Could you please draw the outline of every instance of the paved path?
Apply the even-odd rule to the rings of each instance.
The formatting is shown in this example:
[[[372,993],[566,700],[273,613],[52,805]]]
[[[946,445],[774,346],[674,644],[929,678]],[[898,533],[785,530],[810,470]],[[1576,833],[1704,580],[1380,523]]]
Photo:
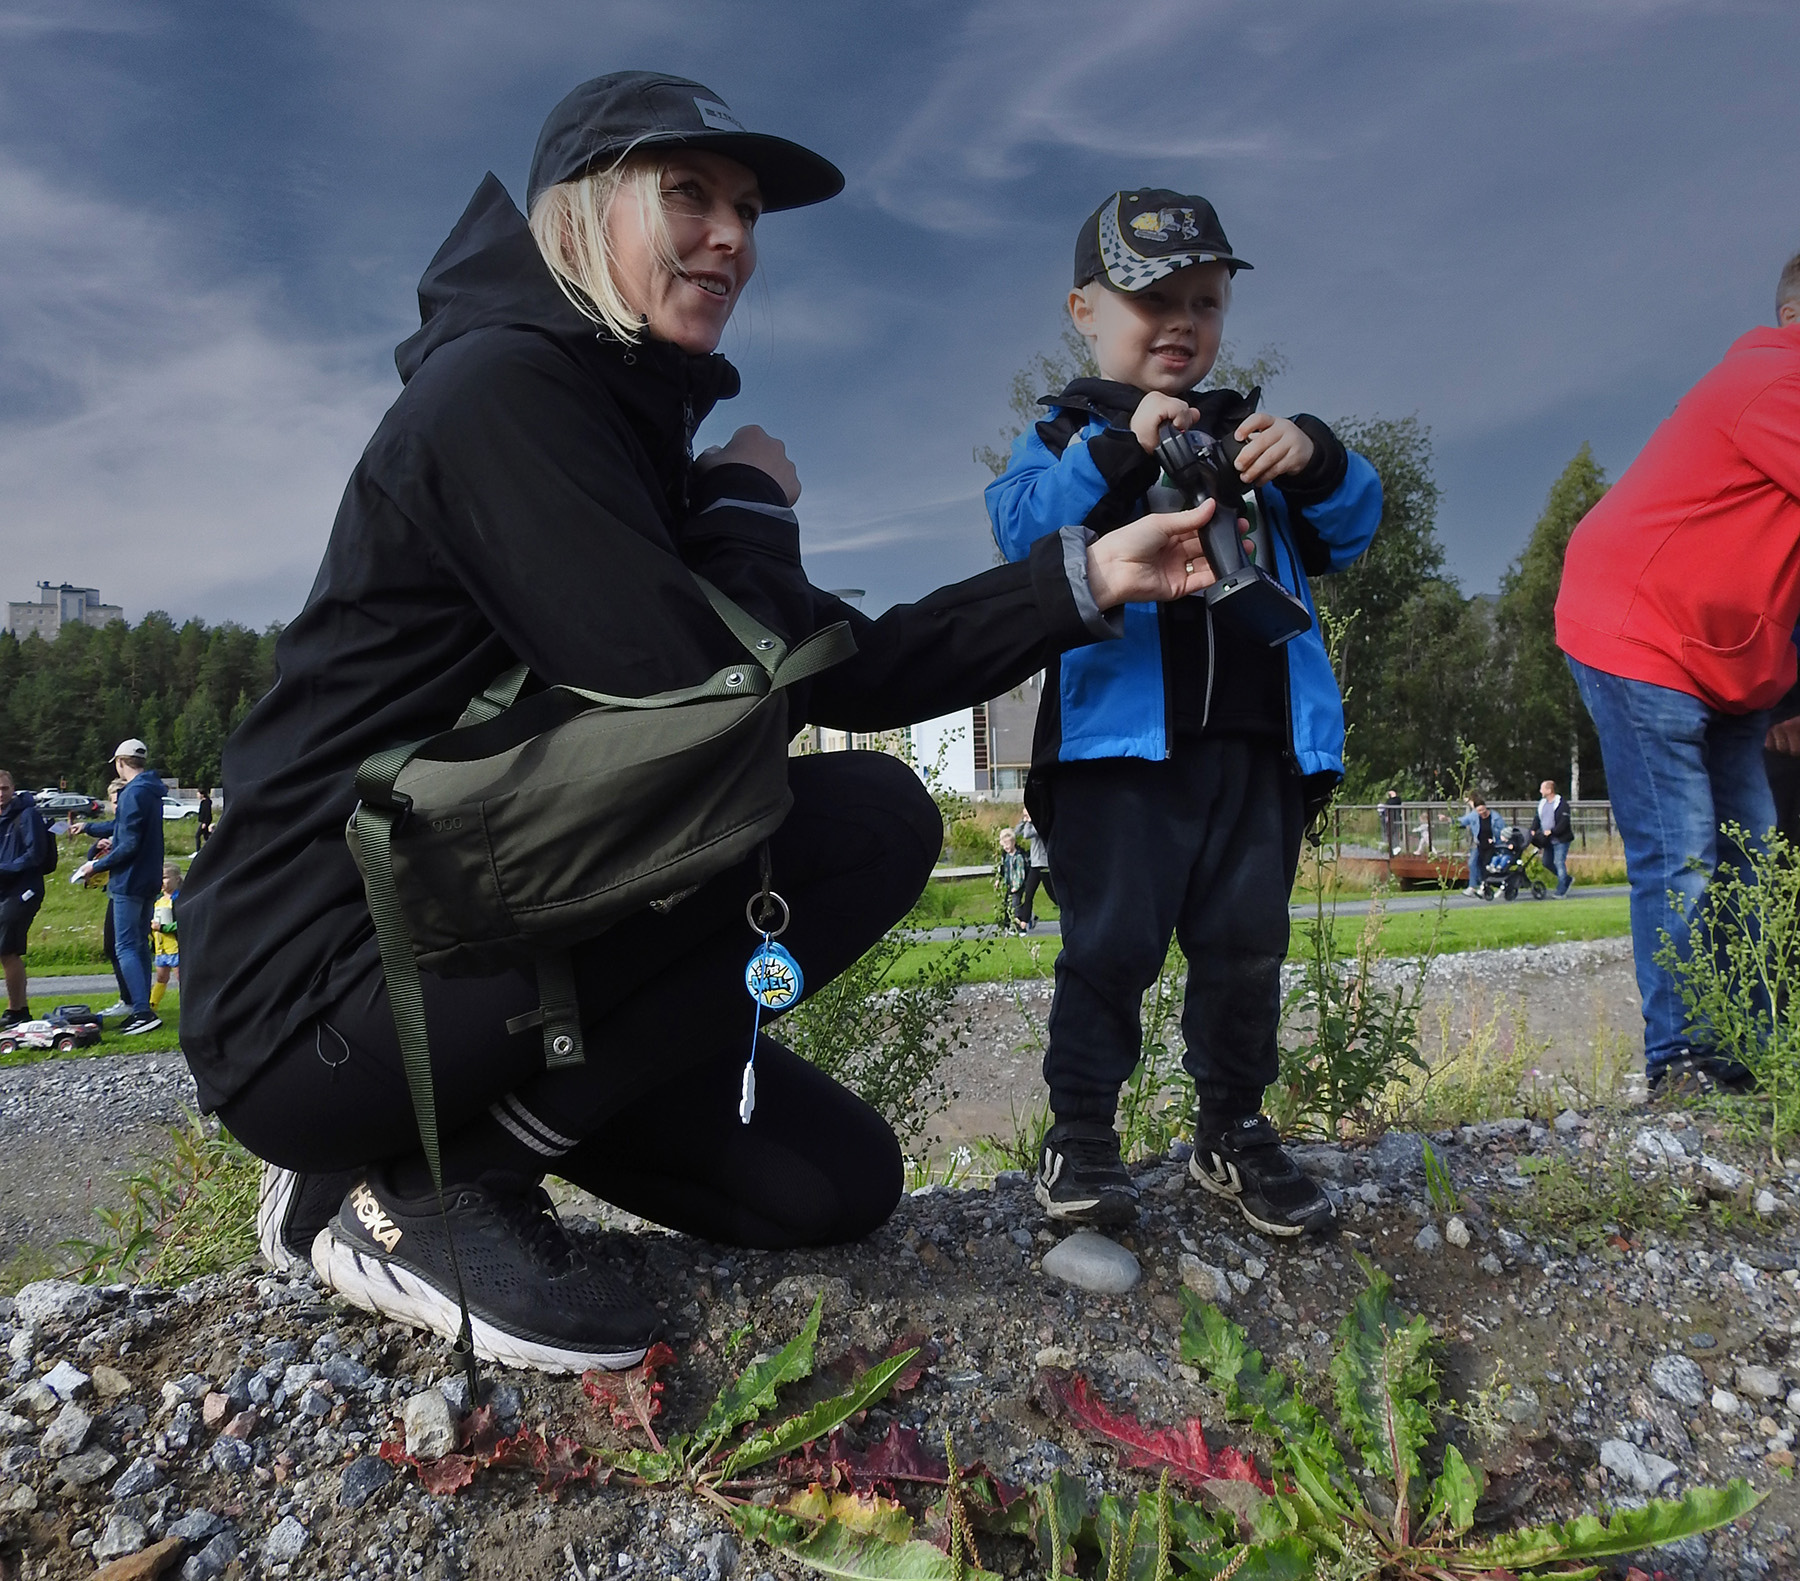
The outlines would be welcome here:
[[[48,999],[52,1004],[102,992],[109,994],[108,1003],[117,995],[117,986],[113,977],[109,974],[59,977],[33,977],[28,980],[28,997]]]
[[[1476,909],[1486,906],[1502,906],[1509,903],[1501,901],[1483,901],[1466,896],[1459,891],[1444,897],[1422,892],[1413,892],[1389,897],[1384,903],[1388,914],[1431,911],[1442,901],[1451,910]],[[1573,898],[1625,897],[1630,892],[1628,885],[1584,886],[1573,892]],[[920,940],[948,940],[971,932],[970,928],[959,929],[946,926],[920,931],[914,937]],[[1369,899],[1338,901],[1335,907],[1336,914],[1345,917],[1366,915],[1372,903]],[[1038,938],[1060,936],[1060,923],[1053,919],[1040,919],[1029,936]],[[1290,905],[1290,914],[1297,917],[1310,913],[1314,904],[1309,899]],[[1527,893],[1522,903],[1532,904]]]

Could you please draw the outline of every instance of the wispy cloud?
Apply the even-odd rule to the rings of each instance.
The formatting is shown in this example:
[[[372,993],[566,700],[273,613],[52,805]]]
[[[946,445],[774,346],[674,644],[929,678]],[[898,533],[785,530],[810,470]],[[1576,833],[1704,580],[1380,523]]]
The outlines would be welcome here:
[[[319,343],[272,327],[255,283],[202,287],[175,226],[151,213],[69,193],[11,162],[0,162],[0,273],[9,283],[0,305],[0,384],[31,393],[0,422],[0,500],[4,501],[11,597],[23,597],[38,578],[92,582],[135,617],[151,607],[218,615],[217,589],[237,589],[230,613],[258,620],[291,616],[309,584],[346,477],[395,384],[378,374],[368,347]]]

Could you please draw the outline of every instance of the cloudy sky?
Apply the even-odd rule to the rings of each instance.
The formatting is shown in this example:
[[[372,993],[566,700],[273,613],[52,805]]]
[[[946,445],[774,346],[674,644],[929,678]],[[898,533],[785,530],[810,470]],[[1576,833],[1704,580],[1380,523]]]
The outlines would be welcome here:
[[[703,439],[755,420],[786,439],[800,466],[808,560],[820,584],[868,587],[875,608],[990,562],[974,445],[995,437],[1011,372],[1056,337],[1076,224],[1112,188],[1154,183],[1207,194],[1254,273],[1241,276],[1227,334],[1240,350],[1279,346],[1290,370],[1269,392],[1275,410],[1418,417],[1432,429],[1450,566],[1470,592],[1494,589],[1560,468],[1585,439],[1615,476],[1683,391],[1746,327],[1771,321],[1774,275],[1800,243],[1800,6],[1643,0],[1292,0],[1279,7],[1226,0],[891,0],[877,7],[808,0],[305,0],[0,0],[0,597],[27,598],[36,580],[95,582],[134,619],[151,608],[259,623],[290,616],[304,596],[348,470],[397,386],[390,349],[416,323],[415,280],[486,169],[520,195],[538,123],[575,81],[621,67],[656,67],[707,82],[752,126],[807,140],[846,169],[849,190],[828,206],[769,218],[761,232],[763,270],[725,344],[746,382]]]

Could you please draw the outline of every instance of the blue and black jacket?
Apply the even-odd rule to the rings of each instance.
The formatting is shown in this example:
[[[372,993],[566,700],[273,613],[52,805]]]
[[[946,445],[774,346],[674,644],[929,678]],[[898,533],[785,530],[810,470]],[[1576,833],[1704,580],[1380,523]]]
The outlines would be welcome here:
[[[1381,483],[1371,463],[1343,446],[1324,423],[1304,414],[1294,419],[1314,443],[1314,458],[1305,471],[1256,490],[1273,561],[1264,568],[1314,610],[1315,627],[1278,651],[1285,662],[1286,749],[1292,768],[1308,780],[1308,802],[1320,802],[1342,776],[1345,727],[1341,697],[1317,624],[1308,575],[1347,569],[1367,549],[1383,509]],[[1102,533],[1146,513],[1145,491],[1159,478],[1159,468],[1127,427],[1143,392],[1112,381],[1083,378],[1044,402],[1052,414],[1016,440],[1007,470],[987,488],[985,496],[998,545],[1008,560],[1022,559],[1038,539],[1076,522]],[[1034,773],[1052,763],[1118,757],[1160,760],[1172,754],[1175,733],[1169,660],[1170,606],[1132,602],[1113,625],[1120,639],[1062,653],[1049,667],[1033,752]],[[1259,392],[1188,392],[1206,432],[1229,432],[1255,410]],[[1203,712],[1212,705],[1210,673],[1179,679],[1184,687],[1202,688]],[[1209,611],[1198,663],[1208,667],[1216,661]]]

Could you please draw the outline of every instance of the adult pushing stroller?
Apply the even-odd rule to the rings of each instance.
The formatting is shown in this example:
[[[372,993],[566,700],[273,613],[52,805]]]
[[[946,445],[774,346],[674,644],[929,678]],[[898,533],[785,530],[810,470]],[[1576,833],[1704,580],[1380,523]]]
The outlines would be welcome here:
[[[1543,900],[1549,892],[1544,869],[1524,830],[1516,826],[1510,826],[1504,830],[1482,874],[1479,892],[1484,900],[1491,900],[1498,896],[1509,902],[1516,899],[1522,889],[1528,886],[1533,899]]]

